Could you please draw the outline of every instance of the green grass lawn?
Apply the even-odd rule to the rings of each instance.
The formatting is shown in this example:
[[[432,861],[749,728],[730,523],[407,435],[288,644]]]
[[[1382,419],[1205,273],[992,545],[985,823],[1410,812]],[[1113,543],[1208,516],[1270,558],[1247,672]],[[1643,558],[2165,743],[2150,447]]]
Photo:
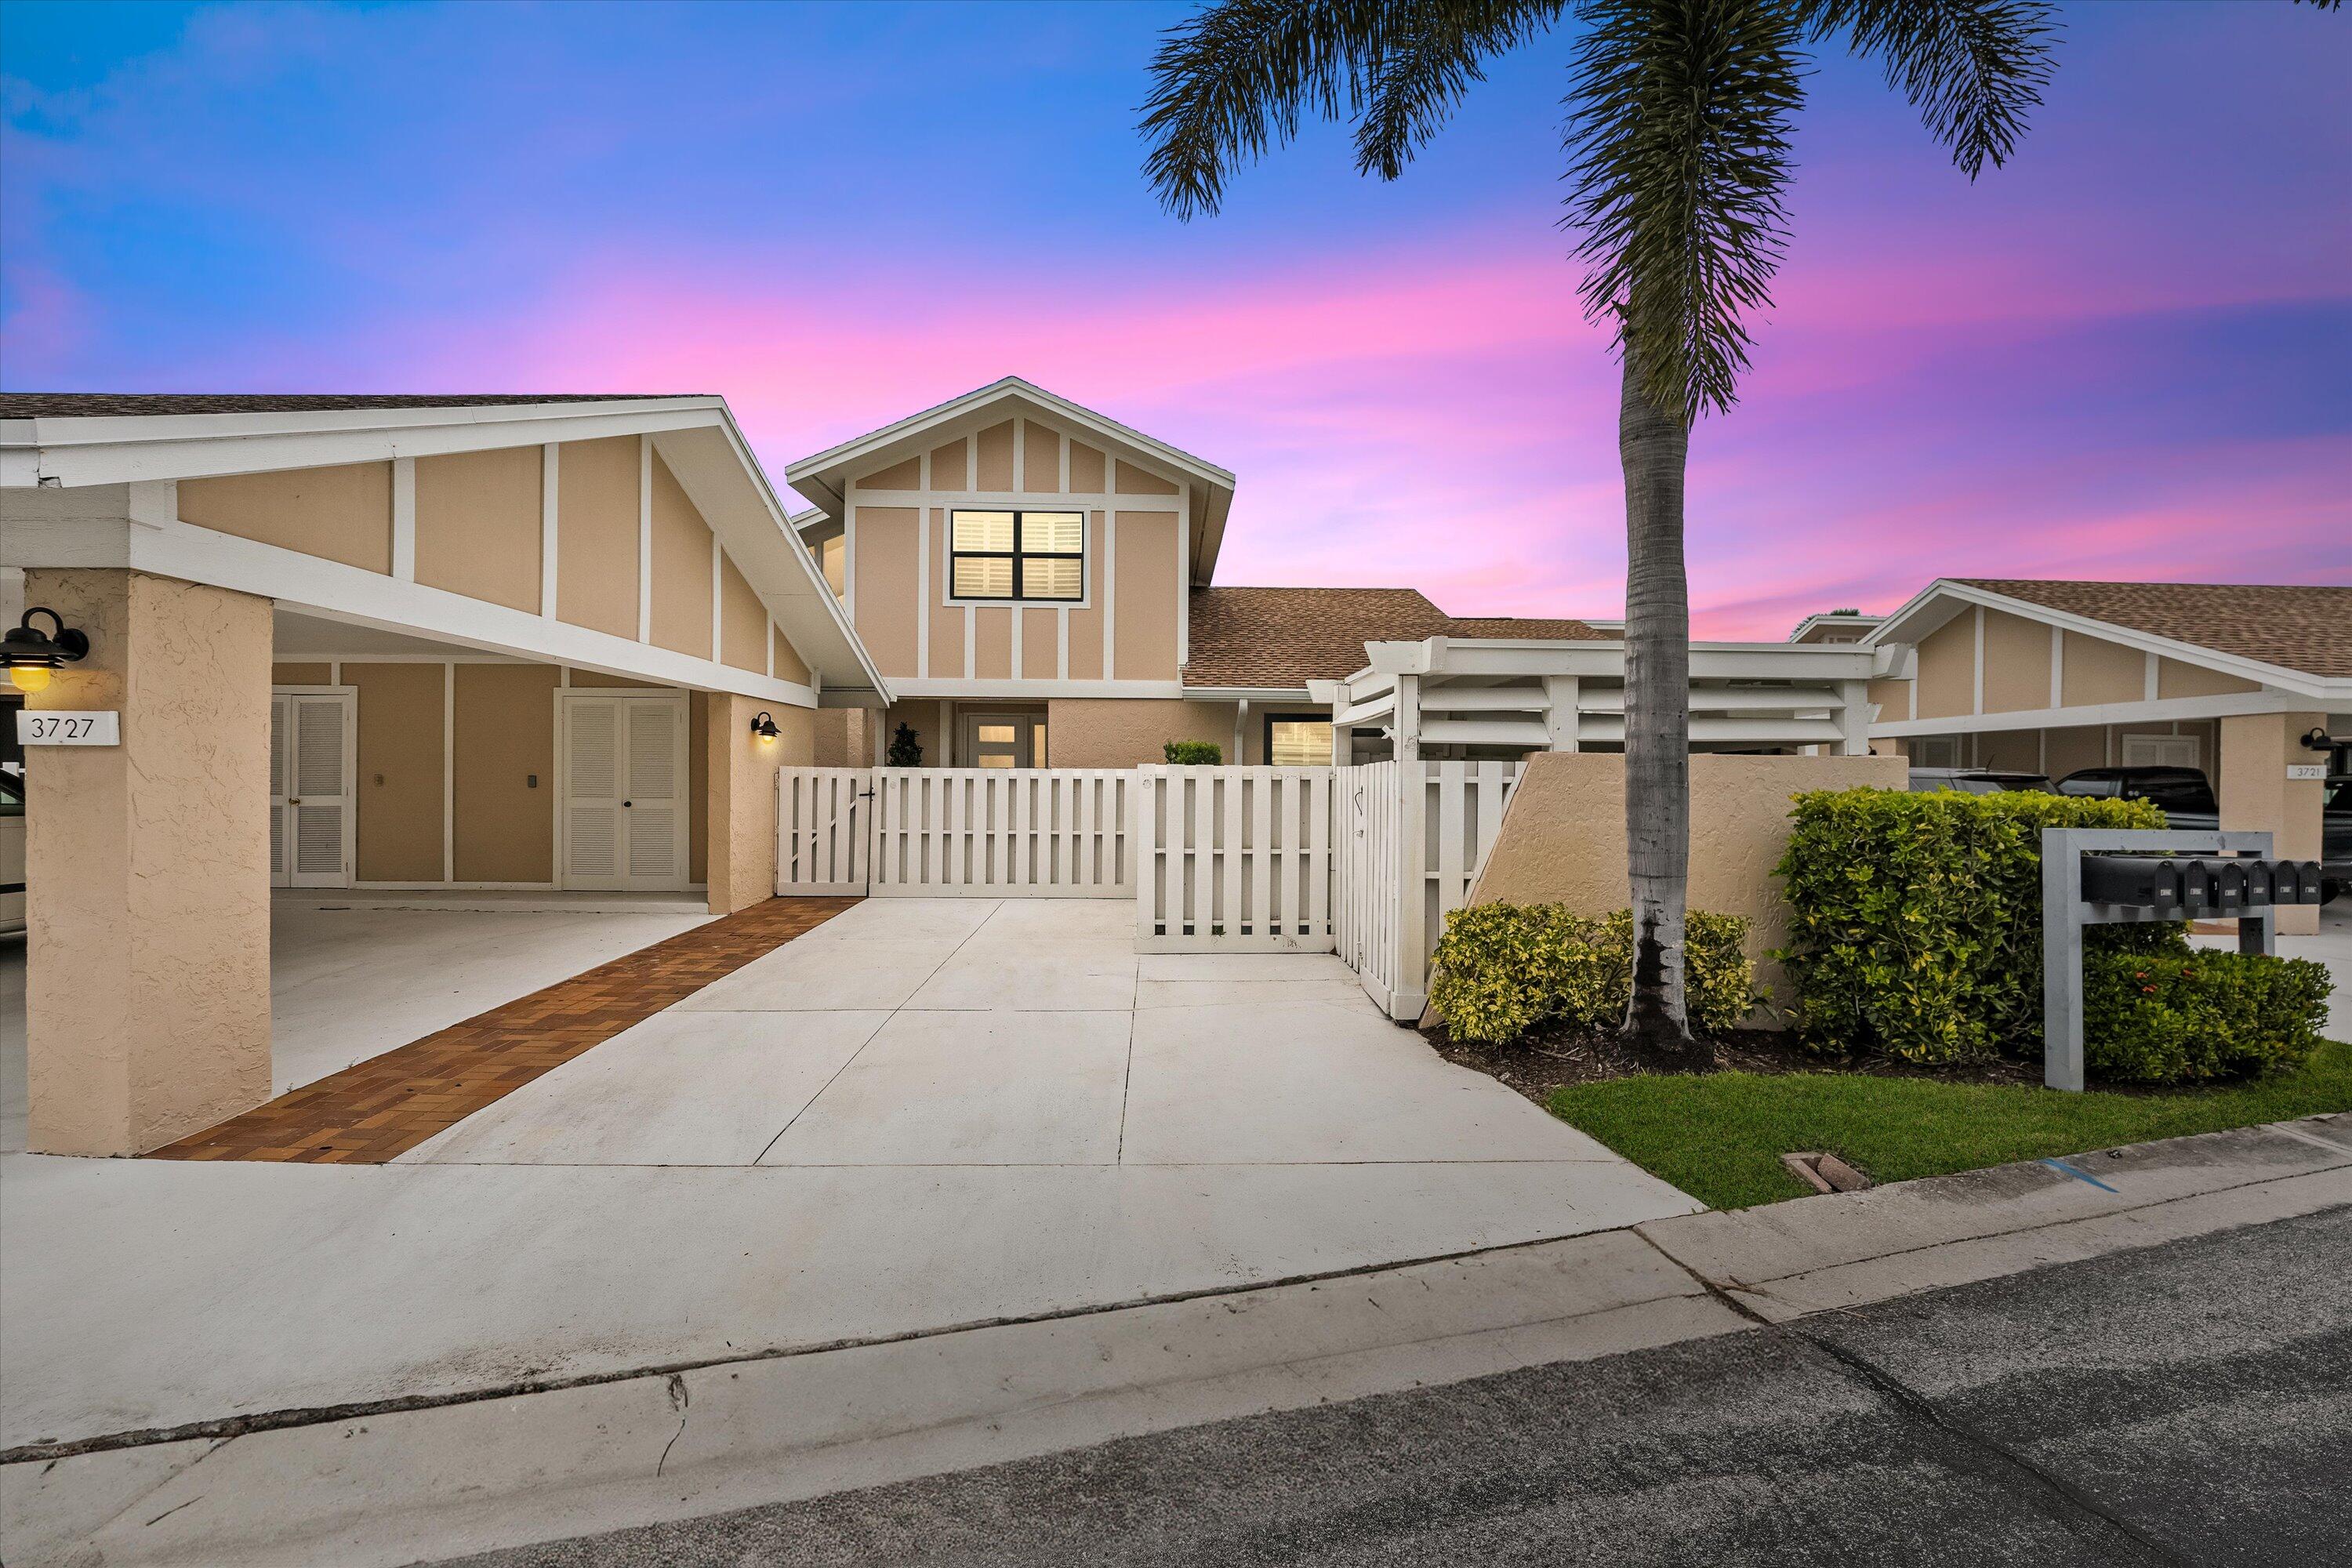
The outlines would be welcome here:
[[[1831,1072],[1769,1075],[1738,1072],[1634,1078],[1560,1088],[1549,1100],[1551,1111],[1657,1175],[1716,1208],[1737,1208],[1801,1195],[1811,1190],[1779,1164],[1782,1152],[1831,1151],[1884,1183],[2352,1108],[2352,1044],[2327,1042],[2302,1069],[2230,1087],[2141,1094],[2091,1091],[2074,1096],[2032,1087],[1975,1085]]]

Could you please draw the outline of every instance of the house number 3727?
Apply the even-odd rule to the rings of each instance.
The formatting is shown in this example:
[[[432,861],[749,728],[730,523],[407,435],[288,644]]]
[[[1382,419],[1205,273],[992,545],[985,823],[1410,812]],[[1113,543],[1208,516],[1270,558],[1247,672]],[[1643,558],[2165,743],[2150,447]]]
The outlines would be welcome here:
[[[25,745],[110,746],[120,744],[120,714],[116,711],[37,711],[19,710],[17,716],[18,739]]]

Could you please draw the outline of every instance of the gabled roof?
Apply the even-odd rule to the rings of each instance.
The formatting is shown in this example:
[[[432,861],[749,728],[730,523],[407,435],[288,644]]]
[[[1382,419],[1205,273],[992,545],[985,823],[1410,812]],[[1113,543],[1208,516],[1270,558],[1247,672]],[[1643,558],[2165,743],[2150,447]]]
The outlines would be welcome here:
[[[2234,584],[2046,580],[1938,578],[1891,616],[1864,640],[1872,646],[1915,645],[1973,605],[1997,609],[2275,687],[2335,700],[2352,680],[2352,587],[2321,584]]]
[[[782,505],[720,396],[612,395],[151,395],[0,393],[0,488],[58,489],[337,466],[625,436],[646,437],[789,639],[833,692],[871,691],[887,700],[888,689],[809,552],[788,524]]]
[[[1300,690],[1309,680],[1343,679],[1365,667],[1367,641],[1418,641],[1434,637],[1475,638],[1606,640],[1604,635],[1578,620],[1500,617],[1451,618],[1417,590],[1396,588],[1210,587],[1198,588],[1192,594],[1184,685],[1193,689]]]
[[[656,400],[708,395],[667,394],[422,395],[0,393],[1,419],[393,409]]]
[[[2322,677],[2352,678],[2352,586],[2305,584],[2229,584],[1990,579],[1957,579],[1967,585],[2040,606]]]
[[[845,489],[856,474],[892,464],[928,447],[1026,411],[1085,435],[1134,462],[1175,474],[1192,482],[1191,520],[1195,582],[1206,582],[1213,573],[1235,483],[1234,473],[1018,377],[1007,377],[786,466],[785,482],[827,514],[841,517]]]

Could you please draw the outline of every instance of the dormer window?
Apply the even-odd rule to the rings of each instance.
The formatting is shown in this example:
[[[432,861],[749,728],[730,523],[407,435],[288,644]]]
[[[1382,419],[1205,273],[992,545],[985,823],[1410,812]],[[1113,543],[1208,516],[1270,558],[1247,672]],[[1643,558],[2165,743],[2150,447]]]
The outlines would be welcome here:
[[[950,594],[955,599],[1074,603],[1084,599],[1085,513],[1076,511],[957,510],[950,513]]]

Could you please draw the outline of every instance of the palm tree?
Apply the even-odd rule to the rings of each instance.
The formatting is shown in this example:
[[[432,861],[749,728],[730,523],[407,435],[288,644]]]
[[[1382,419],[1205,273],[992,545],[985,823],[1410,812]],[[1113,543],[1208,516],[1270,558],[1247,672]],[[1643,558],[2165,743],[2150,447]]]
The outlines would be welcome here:
[[[1712,1058],[1691,1037],[1685,1011],[1683,942],[1688,831],[1688,615],[1684,555],[1684,484],[1690,427],[1698,414],[1728,410],[1748,362],[1747,315],[1764,306],[1785,245],[1790,122],[1803,103],[1809,50],[1839,46],[1878,63],[1968,177],[2007,159],[2050,71],[2051,7],[2038,0],[1217,0],[1164,37],[1144,118],[1148,177],[1163,205],[1181,219],[1216,210],[1231,169],[1295,135],[1303,111],[1354,121],[1358,170],[1393,180],[1494,57],[1574,22],[1564,136],[1570,189],[1564,223],[1578,232],[1585,314],[1610,326],[1623,368],[1619,437],[1626,494],[1626,814],[1628,865],[1637,937],[1634,984],[1623,1027],[1630,1043],[1657,1060],[1701,1066]]]

